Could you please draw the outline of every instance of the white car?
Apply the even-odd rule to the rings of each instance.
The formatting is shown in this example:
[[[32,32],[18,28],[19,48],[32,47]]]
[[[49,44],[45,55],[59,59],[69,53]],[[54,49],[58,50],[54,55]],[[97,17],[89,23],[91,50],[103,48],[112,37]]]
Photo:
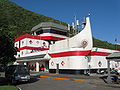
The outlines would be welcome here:
[[[117,70],[117,71],[119,74],[120,76],[120,70]]]
[[[119,76],[120,74],[120,68],[115,68],[116,71]]]

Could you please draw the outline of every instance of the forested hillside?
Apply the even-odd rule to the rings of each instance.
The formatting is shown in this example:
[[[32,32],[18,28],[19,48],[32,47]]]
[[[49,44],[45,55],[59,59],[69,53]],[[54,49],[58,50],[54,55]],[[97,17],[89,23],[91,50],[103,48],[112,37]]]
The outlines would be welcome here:
[[[120,50],[120,45],[116,44],[108,43],[110,42],[100,40],[95,38],[93,38],[93,43],[94,47],[105,48],[107,49]]]
[[[14,3],[9,0],[0,0],[0,31],[4,31],[8,33],[11,39],[13,40],[17,37],[24,34],[28,33],[29,35],[31,32],[31,28],[38,24],[42,22],[47,22],[45,21],[50,22],[48,21],[58,23],[60,24],[67,25],[66,23],[52,18],[39,14],[32,12],[21,7]],[[105,41],[103,41],[93,38],[94,44],[94,46],[103,48],[116,49],[116,46],[112,44]],[[120,47],[118,46],[117,47],[120,51]]]
[[[41,22],[49,21],[58,23],[65,24],[65,23],[51,18],[46,16],[35,13],[25,9],[17,5],[9,0],[0,0],[0,28],[8,28],[6,29],[10,31],[9,32],[13,35],[13,38],[15,38],[20,35],[22,35],[26,33],[30,33],[31,28],[36,25],[40,23]]]

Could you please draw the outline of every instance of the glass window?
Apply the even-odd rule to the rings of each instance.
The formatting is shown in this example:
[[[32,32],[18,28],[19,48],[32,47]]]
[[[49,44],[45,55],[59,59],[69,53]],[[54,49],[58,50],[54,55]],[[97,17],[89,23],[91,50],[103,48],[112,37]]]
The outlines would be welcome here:
[[[45,29],[43,30],[37,31],[36,34],[39,35],[43,33],[51,33],[56,34],[63,35],[67,36],[67,32],[59,31],[60,30],[49,29]]]
[[[52,29],[51,30],[50,32],[55,34],[64,35],[66,36],[67,34],[67,32],[60,31]]]
[[[21,73],[19,74],[23,73],[26,74],[24,73],[29,73],[29,69],[25,66],[17,66],[16,71],[15,69],[15,73]]]
[[[43,30],[39,30],[41,31],[38,31],[37,30],[36,35],[39,35],[43,33]]]
[[[43,30],[43,33],[50,33],[51,30],[50,29],[47,29]]]

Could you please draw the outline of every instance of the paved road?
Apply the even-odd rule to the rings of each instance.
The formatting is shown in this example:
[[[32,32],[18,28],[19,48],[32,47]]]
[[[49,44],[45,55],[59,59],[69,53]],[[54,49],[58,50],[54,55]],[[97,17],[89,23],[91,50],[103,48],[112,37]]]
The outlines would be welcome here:
[[[57,79],[47,78],[39,78],[37,79],[33,78],[33,82],[30,83],[17,85],[19,87],[23,90],[120,90],[120,87],[114,87],[102,85],[90,83],[89,81],[84,81],[82,82],[78,81],[64,80]]]
[[[120,85],[115,86],[113,85],[107,85],[104,83],[99,83],[99,80],[95,80],[89,79],[86,77],[80,76],[79,79],[83,79],[84,78],[88,80],[83,81],[85,80],[81,81],[72,80],[66,79],[68,80],[63,79],[49,78],[50,77],[46,78],[48,77],[32,77],[30,83],[20,83],[16,86],[18,87],[22,89],[20,90],[83,90],[81,89],[86,90],[120,90]],[[61,77],[66,78],[73,78],[73,77],[78,79],[78,76],[71,75],[65,76],[67,75],[57,75],[49,74],[51,78],[53,76],[54,77],[60,76],[57,78],[63,78]],[[2,73],[2,75],[0,77],[0,85],[8,85],[8,83],[5,78],[4,75],[4,73]],[[44,75],[48,75],[46,74],[44,74]],[[43,76],[43,73],[42,75]]]

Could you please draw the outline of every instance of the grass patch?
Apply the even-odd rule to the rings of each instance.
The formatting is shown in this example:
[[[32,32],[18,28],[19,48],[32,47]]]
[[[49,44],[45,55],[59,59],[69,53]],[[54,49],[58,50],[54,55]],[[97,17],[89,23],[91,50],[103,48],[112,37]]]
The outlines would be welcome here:
[[[16,90],[18,89],[14,86],[0,86],[0,90]]]

